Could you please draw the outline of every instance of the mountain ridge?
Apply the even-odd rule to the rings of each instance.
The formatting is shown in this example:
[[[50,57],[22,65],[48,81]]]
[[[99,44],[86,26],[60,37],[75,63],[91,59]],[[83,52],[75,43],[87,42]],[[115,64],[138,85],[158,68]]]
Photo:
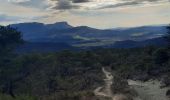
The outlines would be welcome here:
[[[116,42],[129,40],[136,41],[143,41],[147,40],[161,37],[165,35],[166,33],[166,26],[146,26],[130,28],[126,28],[122,29],[123,28],[111,29],[99,29],[93,28],[86,26],[80,26],[74,27],[70,25],[66,22],[57,22],[53,24],[46,24],[34,22],[32,23],[28,23],[12,24],[11,26],[15,28],[16,28],[23,33],[23,38],[25,41],[39,43],[47,42],[48,43],[65,43],[72,46],[76,45],[81,46],[95,46],[93,47],[100,46],[105,46],[114,44]]]

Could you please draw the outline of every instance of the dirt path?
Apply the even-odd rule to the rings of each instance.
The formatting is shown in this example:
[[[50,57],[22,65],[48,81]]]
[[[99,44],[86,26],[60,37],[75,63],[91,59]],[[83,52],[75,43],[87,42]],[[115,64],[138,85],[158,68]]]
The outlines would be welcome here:
[[[160,88],[161,84],[161,82],[157,80],[152,80],[145,82],[138,81],[128,80],[129,85],[134,88],[137,92],[139,96],[140,99],[141,97],[141,100],[166,100],[170,100],[170,99],[169,99],[166,97],[166,93],[168,89],[169,88]]]
[[[111,88],[113,77],[111,73],[105,70],[105,68],[102,68],[102,70],[106,77],[104,80],[105,81],[105,85],[97,88],[94,90],[94,94],[97,96],[111,97],[112,99],[113,95],[111,91]]]
[[[94,94],[97,96],[106,97],[110,98],[112,100],[128,100],[126,96],[122,94],[113,94],[111,90],[111,86],[113,81],[114,76],[109,72],[104,69],[106,68],[102,68],[103,73],[104,73],[106,78],[104,79],[105,83],[104,85],[99,87],[94,90]],[[136,98],[133,99],[136,100],[140,100],[142,99]]]
[[[100,96],[110,98],[109,100],[128,100],[126,96],[122,94],[113,94],[111,90],[111,87],[113,80],[114,77],[113,76],[110,72],[106,71],[105,68],[102,68],[103,73],[104,73],[106,78],[104,79],[105,83],[104,85],[99,87],[94,90],[94,94],[97,96]]]

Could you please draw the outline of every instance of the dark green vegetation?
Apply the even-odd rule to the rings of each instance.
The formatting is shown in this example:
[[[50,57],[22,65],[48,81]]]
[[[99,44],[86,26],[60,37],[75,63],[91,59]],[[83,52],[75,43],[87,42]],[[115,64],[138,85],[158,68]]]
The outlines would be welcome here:
[[[20,31],[19,33],[16,29],[12,28],[9,26],[6,27],[0,26],[0,67],[4,66],[6,65],[3,65],[8,63],[5,63],[9,61],[11,56],[10,54],[11,52],[15,47],[16,46],[24,41],[22,40],[21,36],[22,38]]]
[[[166,39],[167,37],[168,44],[169,42],[169,48],[170,46],[170,24],[167,28],[167,34],[168,32]]]
[[[6,27],[0,26],[0,52],[2,55],[2,52],[6,52],[10,50],[16,46],[18,44],[22,42],[22,38],[20,37],[22,37],[20,31],[19,33],[16,29],[12,28],[9,26]]]
[[[125,49],[102,49],[87,51],[81,51],[77,52],[65,51],[55,53],[41,54],[35,54],[17,55],[11,54],[10,50],[22,41],[20,33],[13,29],[9,27],[0,27],[0,38],[1,48],[0,54],[3,55],[0,59],[0,100],[93,100],[98,99],[93,95],[93,90],[99,85],[103,83],[103,74],[101,69],[103,66],[111,69],[119,75],[116,81],[119,81],[119,77],[137,79],[146,80],[150,78],[161,78],[170,75],[170,51],[168,47],[152,47]],[[120,82],[126,87],[127,83],[121,79]],[[166,85],[170,85],[170,80],[166,78]],[[120,85],[119,83],[115,85]]]
[[[127,80],[118,75],[114,75],[113,84],[111,85],[111,89],[114,95],[115,94],[124,94],[128,99],[126,100],[134,100],[132,98],[137,96],[138,95],[136,91],[133,89],[129,87],[128,82]]]
[[[168,96],[170,96],[170,90],[168,90],[166,94]]]

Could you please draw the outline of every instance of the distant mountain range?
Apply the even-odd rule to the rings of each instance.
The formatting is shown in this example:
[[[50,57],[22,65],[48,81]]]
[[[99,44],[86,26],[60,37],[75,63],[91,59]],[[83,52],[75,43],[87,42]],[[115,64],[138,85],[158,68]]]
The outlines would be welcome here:
[[[48,48],[50,43],[53,44],[49,47],[53,47],[52,45],[66,44],[72,47],[84,47],[82,48],[91,47],[97,47],[101,46],[108,47],[133,47],[147,45],[151,44],[151,45],[159,42],[163,43],[164,39],[158,39],[166,34],[166,26],[147,26],[131,28],[126,28],[106,29],[97,29],[85,26],[82,26],[74,27],[70,25],[66,22],[60,22],[52,24],[47,24],[32,22],[34,23],[26,23],[12,24],[11,26],[18,29],[18,30],[22,32],[23,36],[23,39],[28,42],[31,42],[31,44],[35,43],[37,45],[44,43],[48,44]]]

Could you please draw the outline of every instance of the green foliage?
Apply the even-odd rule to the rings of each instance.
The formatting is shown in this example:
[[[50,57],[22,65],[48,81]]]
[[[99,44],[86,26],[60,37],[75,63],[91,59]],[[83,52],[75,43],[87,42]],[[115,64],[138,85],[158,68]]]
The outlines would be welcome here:
[[[6,92],[4,93],[10,94],[8,90],[10,88],[14,95],[18,95],[23,93],[33,95],[40,98],[40,97],[50,95],[55,93],[58,95],[63,92],[72,93],[72,92],[79,93],[81,91],[90,91],[94,89],[99,84],[103,82],[101,78],[99,78],[103,75],[101,72],[101,67],[100,63],[96,60],[98,58],[93,53],[89,52],[82,52],[76,53],[68,51],[62,51],[64,52],[49,54],[31,54],[27,55],[19,56],[14,60],[13,61],[10,68],[7,72],[2,75],[6,77],[8,76],[8,79],[6,78],[1,77],[0,84],[0,88],[1,92]],[[8,85],[9,81],[10,79],[11,85]],[[69,96],[68,96],[68,98],[73,98]]]
[[[39,100],[36,98],[31,96],[25,95],[16,96],[15,98],[11,97],[10,95],[4,94],[0,94],[0,100]]]
[[[126,92],[125,91],[128,87],[128,83],[125,78],[124,80],[121,76],[117,75],[116,75],[113,80],[112,89],[113,93],[116,94],[114,93],[118,94]]]
[[[168,26],[167,27],[167,33],[166,40],[167,38],[169,49],[170,47],[170,25]]]
[[[21,33],[16,30],[17,29],[12,28],[9,26],[0,26],[0,80],[1,78],[0,87],[0,91],[5,92],[3,93],[11,94],[9,95],[14,96],[13,89],[13,78],[15,77],[11,76],[14,74],[15,75],[17,71],[16,70],[18,69],[15,69],[11,62],[12,62],[13,55],[11,53],[12,49],[14,49],[17,45],[18,44],[22,42],[21,35]]]
[[[0,26],[0,75],[1,77],[3,73],[6,73],[6,70],[3,69],[7,69],[5,67],[9,66],[7,67],[11,66],[11,61],[13,57],[13,54],[12,56],[11,52],[18,44],[22,43],[21,33],[16,30],[17,29],[12,28],[9,26]],[[10,70],[9,68],[8,72]]]
[[[168,26],[167,27],[168,32],[166,33],[170,34],[170,25]]]
[[[22,42],[21,33],[17,31],[17,30],[9,26],[0,26],[0,53],[2,53],[2,51],[9,50],[10,50],[16,46],[18,44]]]
[[[135,97],[133,96],[137,96],[137,92],[131,88],[129,86],[127,80],[123,78],[123,77],[118,75],[117,73],[114,77],[111,87],[112,92],[115,94],[123,94],[130,98]]]
[[[168,62],[169,59],[168,50],[167,50],[163,48],[159,48],[161,49],[157,49],[153,54],[153,59],[155,63],[156,64],[161,65],[167,62]]]
[[[169,89],[166,93],[166,96],[170,97],[170,90]]]

